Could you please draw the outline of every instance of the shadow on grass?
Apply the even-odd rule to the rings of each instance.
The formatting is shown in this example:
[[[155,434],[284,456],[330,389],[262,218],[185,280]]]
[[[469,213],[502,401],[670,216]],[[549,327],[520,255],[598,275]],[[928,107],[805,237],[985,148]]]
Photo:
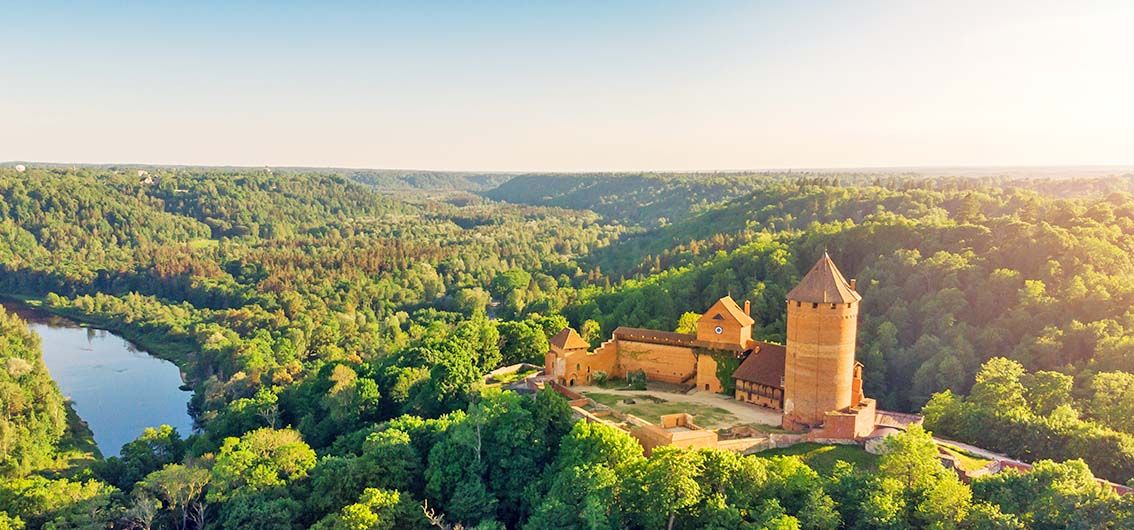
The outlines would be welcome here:
[[[765,450],[754,454],[753,456],[763,458],[769,458],[777,456],[798,456],[813,469],[823,475],[829,475],[837,462],[842,461],[853,463],[857,469],[868,471],[877,469],[879,457],[865,451],[862,447],[855,445],[822,444],[814,443],[800,443],[789,447]]]
[[[39,472],[49,478],[71,478],[86,470],[96,461],[102,459],[102,455],[86,422],[81,419],[75,411],[71,402],[67,401],[65,405],[66,411],[67,427],[63,437],[57,445],[57,454],[54,465]]]

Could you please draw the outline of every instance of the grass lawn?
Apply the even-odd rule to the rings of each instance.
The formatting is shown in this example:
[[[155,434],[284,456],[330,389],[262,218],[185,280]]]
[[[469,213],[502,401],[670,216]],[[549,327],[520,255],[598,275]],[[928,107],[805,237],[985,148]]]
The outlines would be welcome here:
[[[838,461],[845,461],[853,463],[858,470],[873,470],[877,468],[879,457],[866,452],[863,448],[856,445],[823,444],[813,443],[801,443],[786,448],[772,449],[753,454],[754,457],[768,458],[776,456],[799,456],[811,467],[821,474],[827,475],[831,472]]]
[[[516,370],[516,371],[492,377],[490,380],[489,386],[498,386],[518,381],[536,373],[539,372],[539,369],[528,369],[526,370]]]
[[[631,414],[655,423],[659,422],[662,415],[678,413],[687,413],[694,416],[694,421],[699,425],[706,428],[716,428],[725,427],[736,424],[738,420],[732,413],[722,408],[693,403],[681,402],[674,402],[644,394],[628,393],[613,394],[609,393],[592,392],[585,395],[590,398],[619,412]],[[632,404],[624,403],[624,399],[632,399],[636,402]]]
[[[609,378],[602,382],[594,381],[591,382],[592,385],[605,389],[619,390],[623,391],[630,390],[641,390],[631,388],[628,382],[623,378]]]
[[[991,460],[982,458],[962,449],[946,444],[938,444],[943,450],[956,458],[962,470],[967,471],[974,471],[982,468],[989,464]]]

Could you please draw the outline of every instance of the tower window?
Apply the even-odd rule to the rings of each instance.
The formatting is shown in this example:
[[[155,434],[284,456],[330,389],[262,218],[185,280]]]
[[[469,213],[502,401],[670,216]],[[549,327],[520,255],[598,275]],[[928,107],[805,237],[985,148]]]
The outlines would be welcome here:
[[[831,305],[831,309],[835,309],[837,308],[837,304],[833,303]]]
[[[801,302],[799,301],[796,302],[797,307],[801,307]]]
[[[813,310],[814,309],[818,307],[818,303],[813,303],[812,306]]]

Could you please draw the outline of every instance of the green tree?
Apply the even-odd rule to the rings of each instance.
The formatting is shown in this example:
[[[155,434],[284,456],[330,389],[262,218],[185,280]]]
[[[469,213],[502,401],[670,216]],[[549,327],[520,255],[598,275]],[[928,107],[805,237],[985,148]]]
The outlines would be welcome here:
[[[537,416],[532,410],[538,403],[514,393],[490,389],[483,392],[479,400],[470,405],[466,419],[450,427],[443,438],[430,450],[426,472],[428,497],[439,502],[448,514],[463,523],[473,524],[492,519],[508,524],[516,524],[531,512],[532,477],[539,476],[555,446],[543,437],[554,427],[543,413]]]
[[[529,320],[503,322],[499,325],[500,341],[500,352],[503,357],[503,364],[507,365],[524,362],[542,364],[544,356],[550,348],[548,340],[541,326]]]
[[[672,530],[678,518],[700,502],[702,491],[695,478],[701,472],[699,459],[696,453],[668,447],[658,447],[648,459],[637,461],[628,471],[625,484],[622,488],[627,498],[627,505],[634,518],[642,528],[664,528]]]
[[[150,496],[161,502],[162,508],[172,518],[175,528],[182,530],[204,528],[206,506],[205,491],[213,477],[208,469],[180,464],[171,464],[151,473],[135,486],[136,495]]]
[[[558,455],[555,460],[556,469],[562,470],[593,465],[603,465],[616,471],[641,460],[643,452],[642,446],[626,432],[601,423],[587,422],[576,422],[560,443]]]
[[[234,497],[222,505],[218,519],[220,528],[227,530],[271,530],[292,528],[296,529],[301,528],[296,522],[296,516],[301,510],[300,502],[288,497],[282,497],[263,492],[258,492]]]
[[[974,530],[1025,530],[1025,525],[1013,514],[1006,514],[1001,512],[999,508],[995,505],[983,502],[978,502],[973,505],[965,522],[964,528]]]
[[[430,527],[419,504],[401,492],[371,488],[367,488],[360,496],[356,502],[343,507],[338,513],[330,515],[312,526],[312,530],[424,530]]]
[[[0,530],[25,530],[25,525],[21,518],[11,516],[6,512],[0,511]]]
[[[491,301],[491,297],[490,293],[483,289],[478,287],[459,289],[454,298],[454,302],[458,310],[467,315],[471,315],[484,314],[488,305]]]
[[[582,338],[593,346],[601,336],[601,327],[599,323],[592,319],[587,319],[581,326],[579,332]]]
[[[117,517],[120,507],[116,502],[117,489],[93,479],[84,481],[65,479],[50,480],[39,475],[0,481],[0,513],[6,513],[9,518],[19,518],[29,528],[94,530],[112,525]]]
[[[1102,372],[1093,377],[1090,384],[1091,396],[1088,406],[1088,410],[1093,418],[1122,431],[1134,433],[1134,374],[1125,372]]]
[[[616,508],[619,483],[619,477],[615,471],[604,465],[600,464],[568,467],[559,472],[552,478],[550,487],[525,527],[533,530],[547,528],[587,530],[614,530],[619,528]]]
[[[1001,411],[1026,410],[1027,402],[1025,396],[1025,387],[1020,381],[1025,372],[1023,366],[1018,362],[1003,358],[992,358],[984,364],[976,376],[976,382],[973,387],[970,396],[972,402],[987,409]]]
[[[543,331],[546,337],[549,339],[564,329],[570,326],[569,322],[564,316],[557,314],[545,315],[547,316],[537,315],[531,315],[530,320],[538,325]]]
[[[124,490],[130,490],[134,484],[149,474],[169,464],[180,462],[185,455],[185,445],[176,429],[168,425],[162,425],[156,428],[149,427],[135,440],[123,445],[119,457],[111,457],[95,467],[96,473],[104,480]]]
[[[677,333],[696,334],[697,330],[697,325],[701,315],[694,312],[685,312],[680,316],[675,330]]]
[[[1123,508],[1113,490],[1097,482],[1087,466],[1080,459],[1060,463],[1044,460],[1035,463],[1032,470],[1026,473],[1010,470],[980,478],[974,481],[972,489],[975,497],[997,506],[1007,516],[991,517],[1008,528],[1017,521],[1027,528],[1039,530],[1052,530],[1068,528],[1122,528],[1115,525],[1123,516],[1130,517],[1129,507]]]
[[[39,339],[19,317],[0,307],[0,478],[23,475],[35,468],[48,464],[65,429],[65,412],[62,397],[47,371],[41,356]]]
[[[1026,400],[1034,412],[1041,415],[1048,415],[1062,405],[1073,405],[1072,390],[1074,377],[1057,372],[1045,371],[1039,371],[1032,374],[1028,374],[1022,377],[1022,381],[1025,387],[1025,396]]]
[[[324,514],[354,502],[366,488],[411,491],[421,491],[422,462],[412,443],[410,435],[400,429],[390,428],[369,435],[363,445],[361,456],[324,456],[311,472],[311,493],[309,504],[317,513]]]
[[[495,299],[501,301],[504,305],[513,315],[518,314],[525,304],[528,285],[531,283],[532,277],[530,273],[521,269],[513,269],[498,273],[493,278],[489,286],[489,290]]]
[[[841,525],[841,519],[834,500],[821,490],[813,490],[808,496],[803,506],[797,515],[799,522],[799,527],[804,530],[837,530]]]
[[[483,374],[500,366],[502,358],[501,347],[501,336],[497,325],[482,314],[478,314],[471,319],[461,322],[454,331],[451,340],[460,342],[471,348],[476,358],[476,363]]]
[[[316,462],[315,452],[301,438],[298,432],[288,429],[280,430],[264,428],[250,432],[239,438],[229,438],[224,441],[212,469],[211,487],[208,492],[209,502],[225,501],[234,497],[284,486],[291,480],[306,477]]]
[[[912,425],[906,432],[889,436],[883,443],[879,472],[882,476],[898,485],[903,495],[907,521],[914,527],[957,528],[967,515],[971,501],[971,492],[955,475],[940,463],[938,446],[930,434],[918,425]]]

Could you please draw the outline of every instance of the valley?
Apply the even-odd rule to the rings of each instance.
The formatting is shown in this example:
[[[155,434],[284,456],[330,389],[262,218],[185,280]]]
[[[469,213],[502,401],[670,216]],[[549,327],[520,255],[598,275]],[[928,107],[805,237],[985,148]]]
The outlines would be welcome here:
[[[402,528],[428,528],[423,504],[462,524],[509,528],[579,527],[588,523],[648,529],[671,514],[656,487],[691,481],[690,506],[672,513],[677,528],[698,528],[716,516],[735,521],[807,521],[815,528],[867,528],[880,516],[904,520],[1005,521],[1005,528],[1070,517],[1112,522],[1130,503],[1116,486],[1134,477],[1134,429],[1125,421],[1134,368],[1126,354],[1133,281],[1134,177],[1090,177],[1075,194],[1053,181],[856,174],[824,175],[727,174],[702,181],[697,175],[561,176],[534,201],[511,181],[431,175],[428,190],[332,172],[149,168],[145,179],[124,168],[35,168],[0,170],[0,292],[42,304],[43,309],[113,333],[176,364],[154,360],[111,335],[78,327],[76,365],[110,342],[126,358],[165,367],[110,384],[130,402],[84,413],[85,398],[60,375],[55,380],[88,421],[104,456],[60,472],[65,411],[34,411],[21,396],[16,417],[60,419],[7,440],[43,450],[10,452],[0,508],[29,528],[89,524],[128,525],[151,501],[159,505],[151,526],[172,528],[343,527],[352,513],[368,513]],[[548,389],[519,394],[508,390],[536,375],[532,370],[484,381],[484,373],[521,362],[542,367],[557,333],[573,327],[586,350],[597,348],[616,333],[690,334],[702,311],[726,296],[750,302],[751,339],[770,346],[787,342],[788,294],[826,250],[862,296],[854,360],[861,364],[862,392],[882,410],[923,415],[926,425],[890,435],[880,457],[809,445],[753,457],[716,449],[643,448],[633,436],[605,425],[576,422],[566,401]],[[625,380],[583,390],[599,403],[652,422],[686,412],[711,429],[750,426],[754,435],[791,439],[776,411],[738,402],[727,355],[704,383],[721,387],[686,396],[613,390]],[[1030,471],[1003,471],[976,479],[965,475],[990,463],[939,445],[926,431],[1034,465]],[[1049,508],[1041,495],[1022,505],[1001,500],[1024,485],[1044,491],[1075,487],[1077,501],[1107,506],[1108,514]],[[42,337],[19,352],[43,352],[45,374],[54,374],[55,335],[32,318],[30,324]],[[717,505],[713,491],[729,491],[717,465],[755,476]],[[865,490],[907,507],[903,515],[885,515],[854,495]],[[131,425],[112,441],[97,416],[105,408]],[[898,465],[916,465],[927,481],[897,485]],[[21,374],[4,388],[52,394]],[[178,505],[165,488],[174,484],[197,492]],[[584,511],[602,491],[614,510]],[[21,356],[13,375],[40,361]],[[559,186],[571,192],[570,201],[552,201]],[[128,404],[146,408],[144,419],[128,413]],[[915,502],[929,494],[941,511]],[[8,341],[25,335],[14,323]],[[96,365],[116,363],[104,351]],[[181,393],[181,372],[193,394]]]
[[[41,337],[44,361],[53,379],[92,434],[102,456],[119,456],[119,448],[141,435],[145,428],[168,424],[187,436],[192,433],[193,423],[188,410],[190,393],[180,389],[183,385],[179,369],[171,363],[152,356],[119,337],[106,331],[83,326],[74,321],[14,302],[4,301],[2,305],[10,313],[18,315],[28,323],[29,329]]]

